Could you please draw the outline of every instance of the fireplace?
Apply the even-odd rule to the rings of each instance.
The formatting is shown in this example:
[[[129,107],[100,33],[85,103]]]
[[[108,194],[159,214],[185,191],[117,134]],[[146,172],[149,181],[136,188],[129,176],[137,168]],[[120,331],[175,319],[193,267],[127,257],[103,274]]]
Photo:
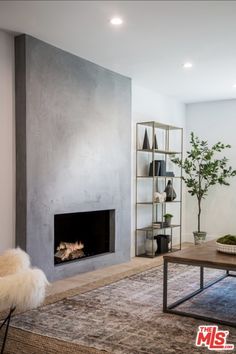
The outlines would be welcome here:
[[[64,264],[66,262],[78,261],[86,258],[96,256],[115,251],[115,210],[104,210],[100,211],[92,211],[72,213],[58,214],[54,215],[54,265]]]
[[[131,79],[99,66],[27,35],[20,35],[15,38],[16,84],[16,143],[17,147],[16,162],[17,183],[16,210],[16,244],[26,251],[31,257],[32,265],[41,268],[46,274],[49,280],[53,281],[112,265],[130,261],[131,230]],[[57,214],[82,212],[111,209],[107,212],[110,217],[110,235],[101,240],[89,230],[90,224],[76,222],[76,235],[70,225],[69,216]],[[96,256],[54,264],[54,255],[60,242],[84,242],[83,251],[86,255],[86,247],[92,249],[87,252]],[[55,217],[55,240],[54,237],[54,215]],[[80,232],[85,230],[87,238]],[[73,214],[71,218],[74,225]],[[98,246],[97,239],[101,242]]]

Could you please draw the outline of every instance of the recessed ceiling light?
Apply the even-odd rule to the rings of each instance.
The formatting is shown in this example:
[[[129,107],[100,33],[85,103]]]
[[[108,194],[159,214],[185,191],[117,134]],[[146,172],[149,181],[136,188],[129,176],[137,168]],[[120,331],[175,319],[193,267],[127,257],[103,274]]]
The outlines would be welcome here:
[[[186,62],[183,64],[183,68],[186,69],[191,69],[193,66],[194,65],[190,62]]]
[[[233,88],[236,89],[236,84],[233,84]]]
[[[111,24],[114,25],[118,26],[122,24],[123,22],[123,20],[119,17],[113,17],[110,21]]]

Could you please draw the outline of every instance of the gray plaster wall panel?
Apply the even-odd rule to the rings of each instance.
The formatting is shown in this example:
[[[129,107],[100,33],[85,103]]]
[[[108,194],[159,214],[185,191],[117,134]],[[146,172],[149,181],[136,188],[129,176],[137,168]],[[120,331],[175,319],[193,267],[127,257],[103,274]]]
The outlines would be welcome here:
[[[23,249],[26,249],[26,197],[27,190],[26,189],[26,69],[25,46],[25,37],[21,35],[15,42],[15,89],[16,93],[15,96],[16,100],[15,104],[16,108],[15,110],[16,128],[17,133],[16,136],[16,186],[17,184],[16,193],[17,206],[16,211],[16,234],[17,244],[20,244]]]
[[[21,241],[26,237],[26,249],[32,258],[33,264],[42,268],[46,273],[50,280],[58,279],[112,264],[128,261],[130,257],[131,227],[131,80],[34,38],[24,35],[16,38],[16,42],[23,42],[25,50],[25,74],[26,100],[21,103],[26,105],[26,114],[20,119],[25,121],[26,151],[26,177],[18,166],[19,183],[21,176],[26,182],[27,190],[25,194],[26,216],[26,231],[24,236],[20,228],[17,232],[17,243],[22,244]],[[116,230],[115,253],[83,260],[55,267],[53,255],[54,251],[54,214],[97,210],[116,209]],[[16,81],[20,74],[20,67],[16,75]],[[20,208],[18,199],[16,208]],[[19,128],[16,134],[20,134]]]

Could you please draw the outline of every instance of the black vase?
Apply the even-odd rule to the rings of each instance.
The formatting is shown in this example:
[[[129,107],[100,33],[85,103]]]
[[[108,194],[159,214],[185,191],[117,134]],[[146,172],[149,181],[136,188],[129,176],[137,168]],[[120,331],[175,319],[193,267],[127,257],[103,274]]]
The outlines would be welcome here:
[[[165,189],[166,195],[166,201],[172,201],[177,198],[175,197],[177,196],[172,184],[172,182],[173,181],[169,180],[167,185]]]
[[[145,150],[150,150],[150,145],[148,136],[147,131],[147,129],[145,129],[145,133],[144,138],[143,145],[142,149]]]

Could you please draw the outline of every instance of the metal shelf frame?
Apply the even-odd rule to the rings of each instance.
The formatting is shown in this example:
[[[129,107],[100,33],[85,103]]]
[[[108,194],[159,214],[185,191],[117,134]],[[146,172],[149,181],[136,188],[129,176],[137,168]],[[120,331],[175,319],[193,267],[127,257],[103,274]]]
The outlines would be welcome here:
[[[183,157],[183,128],[173,126],[153,121],[150,122],[138,122],[136,125],[136,201],[135,222],[136,226],[135,237],[135,252],[136,256],[144,257],[144,254],[138,254],[138,239],[142,232],[145,238],[150,237],[150,232],[152,239],[157,236],[159,230],[166,235],[166,230],[170,230],[170,245],[169,252],[173,252],[181,249],[182,239],[182,168],[180,168],[180,176],[155,176],[155,164],[153,163],[153,176],[144,176],[138,175],[138,153],[146,153],[151,154],[151,161],[153,162],[158,154],[164,155],[165,164],[167,164],[168,155],[178,155],[182,161]],[[164,181],[166,186],[168,180],[172,180],[172,185],[174,180],[179,181],[180,185],[180,194],[177,201],[175,201],[160,203],[154,201],[154,193],[158,188],[159,179]],[[164,149],[155,149],[153,144],[153,149],[140,149],[138,145],[139,137],[139,129],[141,126],[151,128],[152,134],[152,142],[154,142],[155,134],[158,129],[162,129],[164,132]],[[167,206],[172,203],[179,206],[179,222],[175,225],[160,228],[155,226],[155,223],[158,219],[158,206],[161,206],[161,222],[164,222],[164,214],[166,214]],[[146,202],[138,201],[138,180],[152,179],[152,202]],[[152,224],[144,227],[138,227],[138,209],[144,207],[151,206],[152,212]],[[180,147],[178,151],[170,151],[170,131],[174,131],[178,136],[180,144]],[[177,248],[172,246],[173,228],[179,228],[179,240]],[[153,249],[151,258],[157,256]]]

